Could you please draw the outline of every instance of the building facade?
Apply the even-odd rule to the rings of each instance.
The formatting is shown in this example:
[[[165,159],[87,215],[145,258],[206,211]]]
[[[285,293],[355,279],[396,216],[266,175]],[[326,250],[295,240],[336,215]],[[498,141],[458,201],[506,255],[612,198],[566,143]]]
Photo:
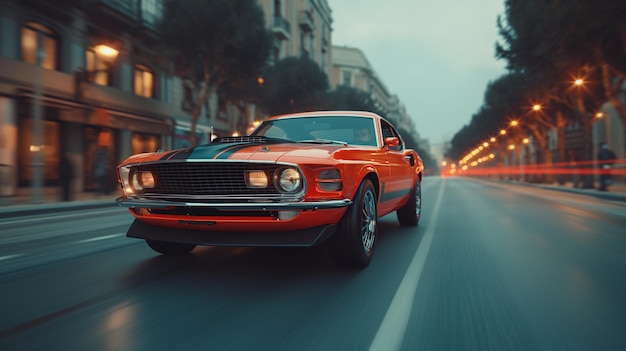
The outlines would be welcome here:
[[[60,185],[62,157],[67,156],[72,162],[73,191],[112,191],[116,185],[114,169],[117,162],[131,154],[171,147],[175,124],[171,79],[157,69],[150,46],[158,40],[155,26],[162,13],[162,2],[157,0],[126,1],[112,0],[96,0],[92,1],[64,0],[49,2],[30,0],[2,0],[0,4],[0,146],[0,162],[3,166],[0,181],[2,196],[19,195],[20,191],[32,189],[42,193]],[[96,169],[105,168],[110,180],[103,184],[97,182]]]
[[[308,57],[318,64],[322,70],[326,73],[330,80],[332,67],[331,60],[332,52],[331,48],[332,16],[327,0],[258,0],[265,13],[266,23],[274,35],[274,42],[270,62],[276,62],[286,57]]]

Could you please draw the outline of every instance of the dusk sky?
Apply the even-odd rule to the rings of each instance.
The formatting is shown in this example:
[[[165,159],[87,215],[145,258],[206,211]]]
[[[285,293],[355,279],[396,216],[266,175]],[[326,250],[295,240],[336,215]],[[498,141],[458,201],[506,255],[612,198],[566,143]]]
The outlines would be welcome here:
[[[496,23],[498,15],[504,14],[504,0],[448,0],[444,1],[422,0],[361,0],[356,2],[341,0],[329,0],[333,18],[332,45],[355,47],[361,50],[391,93],[397,94],[406,107],[408,113],[415,122],[418,133],[434,146],[450,139],[465,125],[470,123],[471,117],[481,106],[487,84],[505,73],[505,61],[495,59],[495,43],[499,40]]]

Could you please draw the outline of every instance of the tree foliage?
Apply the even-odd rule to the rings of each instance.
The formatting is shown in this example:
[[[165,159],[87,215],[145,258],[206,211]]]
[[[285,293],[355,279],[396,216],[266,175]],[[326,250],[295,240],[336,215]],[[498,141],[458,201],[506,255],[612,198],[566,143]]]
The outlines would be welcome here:
[[[219,90],[231,100],[245,97],[251,91],[247,88],[254,82],[267,59],[271,45],[271,34],[266,28],[263,11],[255,0],[166,0],[164,14],[160,27],[164,49],[174,71],[193,92],[192,125],[191,135],[195,136],[195,129],[200,112],[208,99]]]
[[[496,45],[496,57],[506,61],[509,74],[488,85],[483,105],[468,124],[454,136],[448,156],[456,158],[471,150],[486,137],[485,132],[493,133],[510,118],[520,119],[520,127],[535,135],[537,141],[545,143],[545,134],[548,129],[556,128],[560,134],[558,140],[562,143],[564,130],[568,120],[577,120],[583,123],[586,135],[590,133],[591,113],[595,111],[607,100],[613,104],[626,125],[626,108],[618,96],[620,88],[626,79],[626,2],[610,0],[599,2],[588,0],[505,0],[505,14],[497,19],[501,39]],[[573,81],[583,77],[585,84],[581,86],[574,86]],[[541,111],[531,112],[532,104],[542,105]]]
[[[323,109],[325,105],[325,95],[328,89],[329,85],[327,77],[316,62],[304,57],[288,57],[281,60],[274,65],[267,67],[263,75],[262,98],[259,104],[262,109],[271,115],[298,112],[311,111]]]
[[[626,108],[617,95],[626,78],[626,1],[560,0],[507,0],[505,4],[506,20],[499,18],[498,24],[503,42],[496,44],[496,56],[507,61],[509,69],[529,75],[534,81],[539,82],[549,97],[565,104],[573,104],[571,100],[560,98],[571,91],[571,83],[575,78],[596,76],[600,78],[592,84],[587,85],[586,89],[603,92],[605,98],[615,106],[626,125]]]

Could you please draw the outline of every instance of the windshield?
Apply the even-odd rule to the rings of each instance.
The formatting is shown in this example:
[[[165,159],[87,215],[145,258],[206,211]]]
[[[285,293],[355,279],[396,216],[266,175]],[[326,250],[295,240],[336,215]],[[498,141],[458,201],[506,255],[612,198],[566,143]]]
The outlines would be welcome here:
[[[317,116],[315,117],[302,117],[281,119],[266,121],[250,134],[253,136],[262,136],[285,139],[297,142],[328,141],[337,141],[355,145],[377,146],[377,142],[374,119],[369,117],[347,116]]]

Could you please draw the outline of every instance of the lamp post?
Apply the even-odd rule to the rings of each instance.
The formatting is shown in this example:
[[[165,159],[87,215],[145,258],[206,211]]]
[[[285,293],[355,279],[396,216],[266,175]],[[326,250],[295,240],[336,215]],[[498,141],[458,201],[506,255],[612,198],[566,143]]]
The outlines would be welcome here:
[[[38,46],[36,52],[35,73],[33,109],[32,142],[30,146],[32,173],[32,203],[43,203],[43,171],[44,163],[43,152],[44,146],[43,144],[42,109],[41,97],[42,93],[42,65],[45,54],[41,47]]]

